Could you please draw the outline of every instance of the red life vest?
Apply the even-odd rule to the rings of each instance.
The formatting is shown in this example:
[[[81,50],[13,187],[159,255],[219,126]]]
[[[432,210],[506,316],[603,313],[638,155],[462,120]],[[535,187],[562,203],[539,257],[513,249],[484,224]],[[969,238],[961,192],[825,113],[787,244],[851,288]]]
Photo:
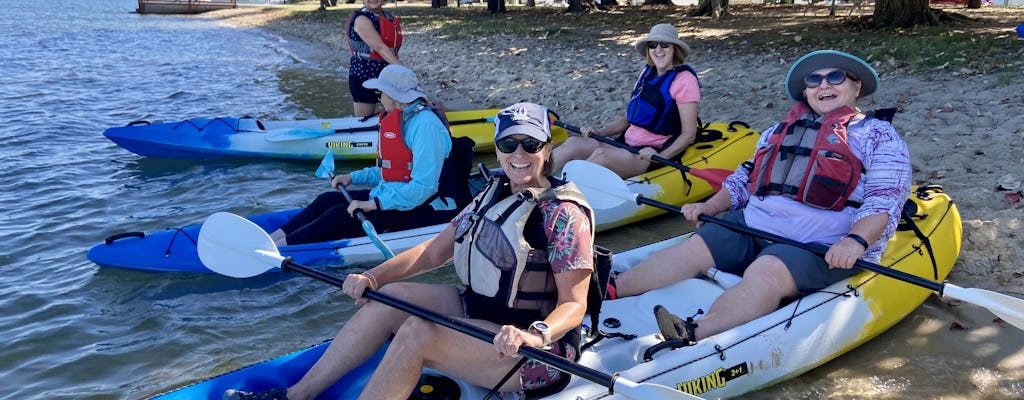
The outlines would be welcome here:
[[[403,39],[400,22],[398,17],[395,15],[393,20],[386,18],[380,18],[380,34],[383,41],[397,55],[398,51],[401,47]],[[370,53],[370,59],[384,60],[376,51]]]
[[[402,130],[403,114],[401,109],[396,109],[391,112],[381,111],[379,117],[378,159],[376,164],[380,168],[383,181],[411,182],[411,174],[413,166],[413,154],[404,141],[404,136]],[[432,104],[421,104],[412,111],[413,115],[426,109],[431,111],[440,118],[447,128],[448,124],[444,112]]]
[[[354,22],[357,16],[364,16],[368,18],[378,32],[386,46],[392,49],[396,56],[403,42],[403,37],[401,29],[401,25],[398,17],[385,11],[379,16],[366,8],[362,8],[353,12],[346,23],[348,31],[348,40],[351,54],[364,58],[385,61],[382,57],[369,46],[354,30]]]
[[[776,195],[786,196],[812,207],[837,211],[847,206],[859,206],[858,202],[850,201],[850,197],[855,189],[864,170],[862,163],[853,152],[848,143],[847,126],[851,120],[860,114],[846,106],[825,115],[821,123],[814,121],[814,115],[806,103],[799,102],[791,109],[784,122],[779,124],[768,139],[768,145],[757,151],[753,160],[754,165],[750,175],[749,188],[750,193],[757,196]]]

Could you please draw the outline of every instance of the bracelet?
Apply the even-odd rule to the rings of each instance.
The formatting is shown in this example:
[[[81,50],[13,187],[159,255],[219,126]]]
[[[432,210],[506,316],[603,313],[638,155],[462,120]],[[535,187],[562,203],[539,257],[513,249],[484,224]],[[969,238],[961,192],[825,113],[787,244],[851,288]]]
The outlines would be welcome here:
[[[869,246],[869,243],[862,237],[861,236],[856,234],[850,233],[845,236],[854,240],[864,247],[865,251]]]
[[[367,271],[363,271],[360,275],[367,277],[371,282],[371,289],[376,291],[379,287],[377,280],[373,274]]]

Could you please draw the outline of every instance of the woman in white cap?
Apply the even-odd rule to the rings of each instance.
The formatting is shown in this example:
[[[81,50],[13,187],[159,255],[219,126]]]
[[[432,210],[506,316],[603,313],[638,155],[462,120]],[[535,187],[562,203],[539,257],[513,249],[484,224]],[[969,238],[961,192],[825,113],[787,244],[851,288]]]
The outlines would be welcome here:
[[[648,170],[652,156],[656,155],[669,159],[677,158],[695,140],[698,127],[698,104],[700,100],[700,90],[696,72],[684,62],[690,51],[689,46],[679,39],[678,30],[671,24],[657,24],[651,30],[649,35],[637,41],[635,47],[646,60],[646,65],[635,83],[625,115],[600,129],[584,125],[580,130],[581,136],[570,137],[555,150],[554,157],[556,172],[571,160],[583,159],[600,164],[616,172],[619,176],[626,178],[641,174]],[[618,136],[618,140],[640,149],[638,154],[591,139],[589,135]]]
[[[686,324],[686,332],[677,332],[691,341],[703,339],[772,312],[784,300],[816,291],[857,272],[851,269],[858,258],[877,263],[894,233],[910,190],[912,170],[907,146],[889,122],[866,116],[857,109],[857,100],[875,92],[879,80],[874,69],[858,57],[840,51],[822,50],[806,54],[791,67],[785,81],[786,94],[795,102],[784,120],[763,132],[754,156],[727,178],[722,189],[707,201],[681,206],[682,215],[695,222],[701,214],[714,215],[725,212],[724,219],[801,242],[815,242],[830,246],[825,257],[790,245],[769,243],[715,224],[702,224],[686,242],[656,253],[639,265],[614,279],[617,297],[635,295],[704,273],[712,266],[742,276],[742,281],[725,291],[696,324]]]
[[[349,88],[353,103],[353,115],[359,117],[370,116],[377,112],[378,99],[372,90],[367,90],[362,84],[368,80],[376,78],[387,65],[400,63],[398,55],[403,39],[399,17],[382,9],[387,0],[363,0],[364,7],[356,10],[351,13],[346,24],[346,36],[351,54],[348,74]]]
[[[505,399],[548,388],[569,378],[566,374],[536,361],[516,362],[520,346],[543,347],[553,354],[575,360],[578,355],[580,325],[586,309],[588,286],[593,268],[594,214],[574,185],[550,177],[551,134],[547,108],[531,103],[517,103],[497,113],[495,138],[498,162],[506,174],[493,182],[437,236],[361,274],[348,274],[342,290],[363,306],[344,326],[313,368],[295,385],[257,394],[228,390],[226,398],[265,398],[312,399],[376,352],[393,335],[389,349],[359,398],[376,399],[406,398],[412,392],[424,367],[434,368],[476,385],[497,388]],[[365,289],[374,289],[498,333],[491,344],[361,297]],[[444,266],[451,259],[464,287],[403,281],[408,278]],[[508,287],[502,282],[519,282],[519,287]],[[510,371],[511,379],[501,380]]]
[[[324,192],[291,220],[270,235],[278,245],[302,244],[365,236],[360,221],[352,216],[356,209],[363,210],[379,232],[397,231],[444,223],[450,220],[471,199],[467,181],[471,166],[472,140],[456,139],[455,146],[444,121],[444,114],[428,102],[413,71],[403,65],[389,65],[381,73],[379,78],[368,80],[363,85],[369,89],[379,91],[384,110],[380,116],[380,133],[378,143],[378,165],[336,176],[331,183],[332,187],[355,185],[374,187],[370,190],[356,190],[349,192],[355,201],[348,203],[339,191]]]

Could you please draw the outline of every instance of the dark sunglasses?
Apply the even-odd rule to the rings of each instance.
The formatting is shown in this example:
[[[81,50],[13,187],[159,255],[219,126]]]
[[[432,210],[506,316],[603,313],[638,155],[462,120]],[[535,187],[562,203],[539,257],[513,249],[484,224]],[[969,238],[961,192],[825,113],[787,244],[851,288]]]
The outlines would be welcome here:
[[[508,154],[514,152],[521,144],[524,151],[531,154],[537,153],[544,146],[545,142],[529,137],[522,139],[518,139],[511,137],[507,137],[497,141],[496,146],[500,152]]]
[[[664,42],[660,42],[649,41],[647,44],[648,49],[655,49],[658,47],[664,48],[668,48],[673,45],[671,44],[673,43]]]
[[[804,81],[806,88],[815,88],[821,85],[823,81],[827,81],[831,85],[839,85],[845,82],[848,78],[854,81],[857,81],[856,77],[843,70],[834,70],[824,75],[818,74],[813,74],[807,75],[804,79]]]

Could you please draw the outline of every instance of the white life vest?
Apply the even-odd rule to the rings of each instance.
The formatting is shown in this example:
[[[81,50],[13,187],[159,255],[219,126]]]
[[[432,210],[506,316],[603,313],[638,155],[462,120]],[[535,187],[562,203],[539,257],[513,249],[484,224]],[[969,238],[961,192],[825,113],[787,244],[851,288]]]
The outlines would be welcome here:
[[[543,228],[540,224],[527,227],[527,221],[540,203],[550,201],[571,201],[579,205],[587,212],[593,233],[593,213],[574,183],[566,183],[547,189],[526,189],[518,194],[501,198],[508,178],[502,177],[493,181],[472,203],[473,210],[456,229],[454,263],[456,271],[463,284],[467,285],[475,293],[498,300],[507,308],[519,310],[539,310],[543,316],[549,314],[557,303],[557,290],[545,248],[537,249],[532,247],[525,237],[531,234],[537,236],[537,231],[526,231],[537,229],[543,234]]]

